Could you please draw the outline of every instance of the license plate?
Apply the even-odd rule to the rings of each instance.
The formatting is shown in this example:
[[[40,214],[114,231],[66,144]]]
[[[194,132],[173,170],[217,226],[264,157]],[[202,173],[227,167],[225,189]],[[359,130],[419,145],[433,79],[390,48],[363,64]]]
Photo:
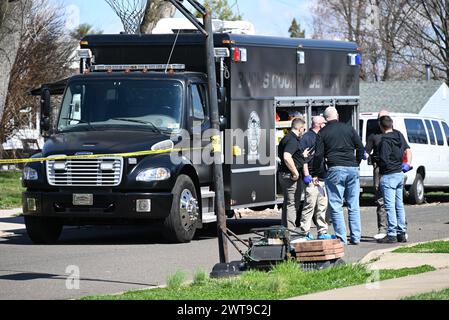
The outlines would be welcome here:
[[[93,204],[93,194],[74,194],[73,197],[73,205],[78,206],[92,206]]]

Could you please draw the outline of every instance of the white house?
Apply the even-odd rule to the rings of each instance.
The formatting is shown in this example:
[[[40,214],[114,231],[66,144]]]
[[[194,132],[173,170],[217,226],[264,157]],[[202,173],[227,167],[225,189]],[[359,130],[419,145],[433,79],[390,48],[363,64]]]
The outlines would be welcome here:
[[[376,112],[384,108],[392,112],[401,113],[412,113],[442,117],[449,123],[449,87],[442,81],[431,80],[429,81],[397,81],[375,82],[362,82],[360,89],[360,98],[361,112]]]
[[[446,84],[444,82],[441,86],[429,100],[423,108],[420,113],[422,115],[439,117],[445,119],[446,122],[449,123],[449,86]]]
[[[10,150],[25,149],[28,147],[35,149],[41,149],[44,143],[44,139],[40,134],[40,121],[39,114],[37,114],[35,119],[29,119],[29,123],[27,127],[23,127],[17,130],[7,141],[2,144],[3,150]],[[37,145],[31,146],[24,146],[24,141],[30,141],[35,140]],[[24,110],[25,112],[30,110]]]

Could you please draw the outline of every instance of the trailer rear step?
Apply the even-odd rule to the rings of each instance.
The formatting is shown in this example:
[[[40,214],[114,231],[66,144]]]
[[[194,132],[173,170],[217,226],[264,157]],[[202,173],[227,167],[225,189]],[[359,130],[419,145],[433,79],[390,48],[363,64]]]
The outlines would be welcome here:
[[[209,187],[203,187],[202,189],[201,187],[202,209],[202,223],[205,224],[213,223],[217,221],[217,217],[214,211],[215,205],[215,192],[211,191]]]

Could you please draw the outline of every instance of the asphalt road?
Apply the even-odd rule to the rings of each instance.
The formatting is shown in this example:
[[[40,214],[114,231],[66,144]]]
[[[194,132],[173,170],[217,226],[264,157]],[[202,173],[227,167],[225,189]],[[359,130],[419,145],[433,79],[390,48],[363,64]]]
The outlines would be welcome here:
[[[72,299],[90,295],[109,294],[161,285],[165,283],[168,276],[179,270],[186,272],[190,279],[199,268],[210,272],[214,264],[218,262],[218,243],[213,230],[202,232],[189,244],[167,244],[162,241],[155,230],[149,227],[88,227],[79,229],[72,228],[64,230],[60,243],[52,246],[42,246],[32,245],[24,230],[18,230],[0,239],[0,299],[24,300],[31,299]],[[406,208],[409,224],[409,233],[411,242],[449,238],[449,204],[435,202],[424,206]],[[366,206],[362,208],[363,240],[361,245],[347,247],[345,261],[350,262],[358,261],[371,251],[389,247],[375,243],[371,236],[376,233],[375,207]],[[279,216],[260,215],[255,217],[240,219],[229,219],[228,224],[230,229],[240,235],[245,235],[253,227],[266,227],[279,224]],[[79,289],[67,289],[67,284],[71,287],[77,283],[68,281],[68,276],[78,269],[80,274]],[[23,223],[22,218],[0,218],[0,223]],[[240,260],[240,255],[229,244],[230,260]]]

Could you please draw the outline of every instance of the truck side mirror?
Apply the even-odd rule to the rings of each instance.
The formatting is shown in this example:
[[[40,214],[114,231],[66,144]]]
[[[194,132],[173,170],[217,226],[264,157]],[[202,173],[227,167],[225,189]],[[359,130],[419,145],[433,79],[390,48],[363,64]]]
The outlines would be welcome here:
[[[51,96],[50,91],[47,87],[42,89],[41,98],[41,130],[44,131],[49,131],[50,129],[50,123],[51,103],[50,104]]]
[[[51,103],[50,105],[51,96],[50,91],[48,88],[44,88],[42,89],[41,98],[41,113],[42,117],[50,117],[51,107]]]
[[[40,125],[41,127],[41,131],[45,132],[50,130],[51,125],[50,124],[50,118],[48,117],[44,117],[42,118],[41,119]]]

